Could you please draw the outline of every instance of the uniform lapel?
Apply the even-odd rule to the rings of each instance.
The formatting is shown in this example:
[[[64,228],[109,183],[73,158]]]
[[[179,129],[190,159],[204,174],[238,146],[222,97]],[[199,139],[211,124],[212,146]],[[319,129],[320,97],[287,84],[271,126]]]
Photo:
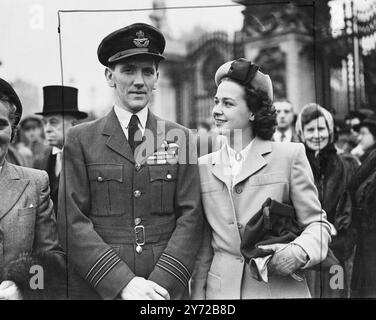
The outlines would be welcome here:
[[[111,149],[124,157],[130,161],[134,163],[134,157],[131,149],[119,122],[113,108],[110,113],[107,115],[102,133],[104,135],[109,136],[108,141],[107,139],[106,145]]]
[[[235,178],[234,182],[234,186],[239,183],[248,178],[264,167],[268,163],[263,156],[264,155],[271,152],[272,150],[270,141],[264,140],[256,137],[252,144],[247,156],[244,162],[241,170],[239,174]]]
[[[18,174],[16,170],[6,161],[5,162],[0,175],[0,220],[9,212],[19,199],[23,193],[29,183],[29,180],[21,179]]]
[[[225,144],[223,145],[221,149],[213,154],[212,168],[211,169],[212,173],[227,186],[228,190],[231,190],[231,169],[228,155]]]

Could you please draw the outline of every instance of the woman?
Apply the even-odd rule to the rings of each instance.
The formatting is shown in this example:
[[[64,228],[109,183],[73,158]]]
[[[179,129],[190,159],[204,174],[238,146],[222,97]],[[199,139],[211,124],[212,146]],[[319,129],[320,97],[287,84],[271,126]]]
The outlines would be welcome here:
[[[351,217],[351,203],[350,198],[347,193],[348,186],[358,166],[356,159],[351,156],[343,155],[339,156],[334,145],[334,123],[332,115],[325,109],[319,105],[311,102],[303,107],[297,118],[296,127],[296,131],[300,141],[304,143],[306,150],[306,154],[313,172],[315,184],[318,190],[320,203],[327,214],[327,218],[333,227],[332,233],[337,235],[332,238],[331,249],[348,275],[345,265],[352,252],[351,237],[349,233],[349,228]],[[316,298],[322,297],[326,298],[343,297],[347,297],[347,287],[346,276],[344,279],[344,287],[341,289],[330,288],[330,275],[329,270],[321,270],[321,272],[317,271],[311,271],[307,274],[309,279],[309,285],[312,296]]]
[[[375,273],[376,265],[376,253],[375,249],[376,241],[376,118],[368,118],[355,127],[359,132],[358,139],[360,147],[364,150],[364,154],[360,159],[362,163],[355,176],[351,184],[351,191],[353,206],[353,219],[352,228],[356,230],[358,235],[356,252],[354,260],[353,274],[351,286],[351,297],[358,298],[376,298],[376,277]]]
[[[313,177],[302,144],[271,142],[276,122],[275,110],[272,104],[272,86],[270,77],[260,72],[255,64],[242,58],[224,64],[216,71],[215,80],[218,88],[214,101],[213,117],[220,133],[225,136],[227,141],[220,150],[199,158],[202,200],[207,222],[203,244],[196,263],[196,267],[192,281],[192,299],[232,299],[309,297],[309,291],[304,277],[296,279],[293,275],[301,268],[308,268],[322,261],[326,257],[330,235],[330,227],[321,208],[313,181]],[[249,267],[245,262],[241,254],[240,247],[245,225],[257,212],[268,197],[277,201],[294,205],[299,224],[305,228],[301,235],[289,244],[276,244],[262,247],[270,250],[274,253],[268,264],[267,270],[268,282],[258,281],[251,276]]]
[[[1,247],[0,260],[0,300],[17,299],[22,299],[19,283],[29,283],[28,279],[22,279],[22,271],[32,255],[48,252],[58,247],[56,225],[52,203],[49,196],[49,188],[48,177],[45,172],[18,166],[8,163],[5,159],[11,141],[22,114],[22,105],[15,91],[6,81],[0,78],[0,243]],[[16,284],[14,279],[16,278],[21,281]],[[30,272],[24,274],[31,277]]]

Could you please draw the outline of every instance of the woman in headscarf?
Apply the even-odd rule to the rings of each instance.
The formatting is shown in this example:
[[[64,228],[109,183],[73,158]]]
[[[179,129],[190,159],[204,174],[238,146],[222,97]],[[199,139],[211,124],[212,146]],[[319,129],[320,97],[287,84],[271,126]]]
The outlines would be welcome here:
[[[48,252],[58,248],[56,222],[52,203],[49,196],[49,185],[47,173],[41,171],[14,165],[6,160],[8,149],[22,114],[22,105],[14,89],[4,80],[0,78],[0,248],[0,300],[16,300],[24,298],[22,294],[24,290],[31,291],[29,283],[34,271],[29,269],[31,256]]]
[[[351,287],[351,297],[358,298],[376,298],[376,252],[375,248],[376,244],[376,117],[366,119],[354,128],[359,132],[358,138],[359,144],[364,153],[360,160],[362,164],[358,170],[351,184],[351,191],[353,206],[353,221],[352,228],[357,231],[358,238],[353,270],[353,275]]]
[[[298,136],[305,146],[306,150],[306,154],[313,172],[315,184],[319,193],[319,197],[322,207],[327,214],[327,219],[332,225],[332,242],[330,246],[334,254],[340,262],[345,271],[345,263],[351,254],[353,248],[349,231],[349,227],[351,219],[351,203],[349,195],[347,191],[349,183],[353,176],[358,166],[356,159],[349,155],[338,155],[334,143],[334,121],[332,116],[329,111],[315,103],[311,103],[304,106],[298,115],[296,125],[296,131]],[[328,269],[320,271],[309,271],[308,274],[310,290],[313,297],[347,297],[347,276],[343,280],[343,289],[335,288],[330,288],[330,277],[334,274],[330,274]],[[346,271],[342,275],[349,275]]]
[[[213,115],[218,132],[224,136],[226,141],[220,150],[199,158],[202,201],[207,221],[202,247],[197,259],[196,266],[192,281],[192,299],[232,299],[310,297],[308,288],[304,277],[297,279],[293,277],[297,270],[311,267],[319,263],[326,257],[330,233],[330,227],[321,208],[310,168],[302,144],[271,142],[276,123],[276,113],[272,103],[272,84],[269,76],[259,71],[259,67],[250,61],[243,59],[239,59],[223,64],[216,72],[215,79],[217,90],[214,100]],[[263,281],[253,278],[250,268],[241,254],[241,243],[247,222],[254,217],[268,197],[280,202],[292,204],[295,209],[297,221],[304,230],[295,240],[287,243],[275,243],[262,248],[270,251],[270,259],[267,263],[267,272],[262,267]]]

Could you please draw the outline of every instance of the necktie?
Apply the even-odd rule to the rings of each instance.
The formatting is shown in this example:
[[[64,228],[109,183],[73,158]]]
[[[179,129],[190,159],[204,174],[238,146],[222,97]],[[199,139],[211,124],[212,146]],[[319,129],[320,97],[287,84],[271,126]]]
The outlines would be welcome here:
[[[286,137],[285,133],[283,131],[281,134],[281,142],[285,142],[284,141]]]
[[[61,152],[57,152],[56,155],[55,172],[55,176],[58,177],[61,171],[62,167],[62,152],[60,151]]]
[[[136,148],[142,141],[141,137],[142,137],[141,131],[138,126],[139,120],[137,115],[132,115],[128,127],[128,141],[133,153],[135,153],[134,152]]]

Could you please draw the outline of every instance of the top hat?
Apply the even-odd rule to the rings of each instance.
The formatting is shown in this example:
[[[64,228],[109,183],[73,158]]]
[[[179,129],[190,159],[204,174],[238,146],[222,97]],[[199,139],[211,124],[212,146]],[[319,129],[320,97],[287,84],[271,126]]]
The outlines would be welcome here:
[[[269,76],[259,71],[259,66],[255,64],[250,61],[243,58],[239,58],[239,59],[227,62],[220,66],[216,72],[215,77],[215,82],[217,86],[224,77],[227,77],[235,81],[244,86],[252,86],[254,89],[264,91],[272,101],[273,99],[273,91],[272,84],[271,80]]]
[[[89,115],[85,112],[78,111],[77,101],[78,93],[78,89],[73,87],[65,86],[52,85],[43,87],[43,99],[44,97],[43,111],[35,114],[41,115],[45,116],[53,114],[67,114],[74,115],[76,118],[81,119],[85,118]]]
[[[17,126],[19,122],[22,115],[22,105],[20,100],[17,94],[10,84],[6,81],[0,78],[0,94],[1,94],[5,95],[16,108],[15,126]]]
[[[165,58],[162,55],[165,48],[165,39],[163,35],[159,30],[152,26],[144,23],[136,23],[114,31],[103,39],[100,44],[97,51],[98,58],[101,63],[106,66],[116,61],[136,55],[148,55],[159,61]]]

